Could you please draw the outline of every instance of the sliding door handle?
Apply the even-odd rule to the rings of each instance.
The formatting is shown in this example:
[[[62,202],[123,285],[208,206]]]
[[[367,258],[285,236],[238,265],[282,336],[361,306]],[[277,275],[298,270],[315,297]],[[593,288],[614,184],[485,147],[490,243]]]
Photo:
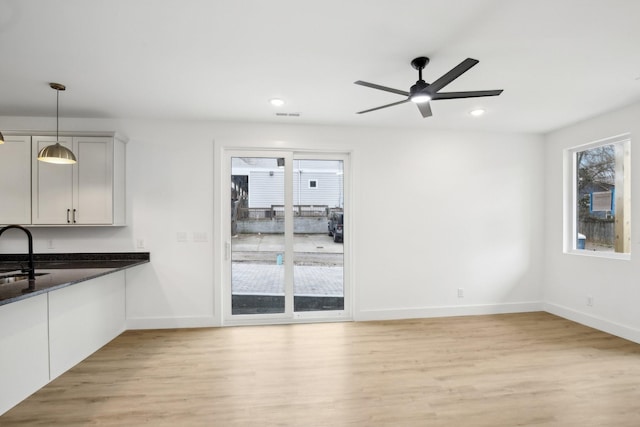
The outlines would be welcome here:
[[[225,244],[225,260],[229,260],[230,259],[231,251],[231,244],[228,240]]]

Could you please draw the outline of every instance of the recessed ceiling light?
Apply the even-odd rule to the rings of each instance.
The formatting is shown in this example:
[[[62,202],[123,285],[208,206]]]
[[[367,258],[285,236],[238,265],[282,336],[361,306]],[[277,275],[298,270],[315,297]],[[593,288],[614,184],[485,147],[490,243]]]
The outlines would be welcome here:
[[[284,105],[284,101],[282,99],[276,98],[274,98],[269,101],[271,104],[272,105],[276,107],[279,107]]]
[[[483,109],[477,109],[470,111],[470,113],[469,114],[473,116],[482,116],[485,112],[485,110]]]

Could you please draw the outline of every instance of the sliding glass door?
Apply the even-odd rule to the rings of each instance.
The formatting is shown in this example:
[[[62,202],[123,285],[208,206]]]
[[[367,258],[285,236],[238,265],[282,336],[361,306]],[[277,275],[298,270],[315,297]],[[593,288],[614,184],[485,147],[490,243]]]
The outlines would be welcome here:
[[[293,162],[294,238],[293,258],[294,298],[294,312],[314,311],[331,311],[344,309],[344,199],[343,182],[344,160],[304,159],[295,158]]]
[[[225,266],[228,270],[224,287],[225,323],[246,323],[283,322],[310,319],[344,318],[350,315],[348,308],[349,299],[345,277],[345,243],[348,247],[348,230],[345,226],[345,165],[348,159],[345,155],[321,155],[266,151],[235,151],[227,153],[226,160],[229,167],[229,233],[227,237]]]

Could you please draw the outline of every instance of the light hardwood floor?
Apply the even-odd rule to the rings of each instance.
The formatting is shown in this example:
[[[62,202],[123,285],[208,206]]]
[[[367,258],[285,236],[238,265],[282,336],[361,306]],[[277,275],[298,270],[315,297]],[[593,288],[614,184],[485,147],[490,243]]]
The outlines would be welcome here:
[[[487,426],[640,426],[640,345],[577,324],[546,313],[515,314],[393,321],[127,332],[2,416],[1,426],[149,425],[158,426]]]

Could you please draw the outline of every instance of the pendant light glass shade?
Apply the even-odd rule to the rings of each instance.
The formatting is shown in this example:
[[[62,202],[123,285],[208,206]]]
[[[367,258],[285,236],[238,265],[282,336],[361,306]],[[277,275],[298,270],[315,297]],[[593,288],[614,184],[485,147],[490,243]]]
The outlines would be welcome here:
[[[45,147],[38,153],[38,160],[49,163],[58,164],[73,164],[77,162],[76,158],[72,151],[60,144],[59,139],[59,93],[60,90],[67,90],[64,85],[57,83],[50,83],[50,87],[56,91],[56,143],[53,145]]]
[[[4,144],[5,140],[4,142],[4,137],[0,131],[0,144]]]

